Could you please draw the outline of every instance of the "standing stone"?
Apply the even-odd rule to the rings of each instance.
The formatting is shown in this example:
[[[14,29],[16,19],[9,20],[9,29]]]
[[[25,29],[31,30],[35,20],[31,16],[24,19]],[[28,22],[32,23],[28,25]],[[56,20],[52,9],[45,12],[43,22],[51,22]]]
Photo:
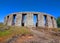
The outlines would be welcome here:
[[[27,26],[27,27],[35,27],[38,26],[38,27],[46,27],[47,26],[48,28],[57,28],[57,24],[56,21],[52,15],[52,18],[51,18],[51,15],[47,15],[46,13],[40,13],[40,12],[20,12],[20,13],[16,13],[16,16],[15,13],[11,15],[6,16],[4,19],[4,24],[7,24],[8,26],[12,26],[12,25],[14,26],[15,25],[15,26]],[[38,19],[37,19],[37,22],[36,25],[34,24],[34,20],[33,20],[34,14],[38,14]],[[45,18],[44,18],[44,15],[48,17],[46,17],[46,21],[45,21],[46,23],[44,23]],[[25,17],[23,14],[26,14],[26,19],[23,19],[23,17]],[[22,23],[23,22],[23,20],[25,20],[26,22]],[[16,20],[16,23],[15,23],[15,20]],[[16,18],[13,18],[16,17]],[[22,17],[22,16],[24,16]],[[14,23],[14,25],[13,24]],[[45,25],[47,25],[45,26]]]
[[[45,27],[44,22],[44,17],[42,13],[39,13],[38,16],[38,27]]]
[[[7,26],[8,24],[8,26],[12,26],[13,20],[13,15],[9,15],[8,22]]]
[[[48,28],[53,28],[53,26],[51,16],[47,15],[47,24]]]
[[[4,25],[7,25],[7,15],[4,19]]]
[[[33,22],[33,14],[31,13],[27,13],[26,22],[25,26],[32,27],[34,27]]]
[[[14,25],[18,26],[21,26],[22,20],[22,13],[18,13],[20,14],[16,14],[16,24]]]
[[[57,19],[53,18],[53,24],[54,28],[57,28],[57,25],[56,20]]]

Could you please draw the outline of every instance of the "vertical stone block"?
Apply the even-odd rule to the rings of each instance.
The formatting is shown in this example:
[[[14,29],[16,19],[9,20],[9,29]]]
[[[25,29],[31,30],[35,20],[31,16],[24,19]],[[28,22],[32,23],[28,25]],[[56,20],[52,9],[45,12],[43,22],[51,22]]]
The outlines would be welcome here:
[[[44,18],[43,14],[39,13],[38,16],[38,27],[45,27],[44,22]]]
[[[57,28],[57,25],[56,20],[57,19],[53,18],[53,24],[54,28]]]
[[[31,13],[27,13],[26,23],[25,26],[30,27],[34,27],[33,22],[33,14]]]
[[[16,24],[14,25],[18,26],[21,26],[22,22],[22,13],[18,13],[20,14],[16,14]]]
[[[7,22],[8,26],[12,26],[13,20],[13,15],[9,15],[8,24]]]
[[[7,25],[7,17],[8,16],[4,17],[4,25]]]
[[[47,15],[47,24],[48,28],[53,28],[53,26],[51,16]]]

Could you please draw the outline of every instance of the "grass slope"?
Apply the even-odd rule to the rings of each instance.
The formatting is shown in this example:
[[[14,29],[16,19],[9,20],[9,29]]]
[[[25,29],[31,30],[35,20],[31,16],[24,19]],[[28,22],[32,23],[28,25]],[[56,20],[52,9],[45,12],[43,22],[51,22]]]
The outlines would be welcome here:
[[[29,29],[25,27],[21,27],[11,26],[0,25],[0,41],[4,41],[10,38],[11,38],[16,35],[26,35],[31,34],[30,30]]]

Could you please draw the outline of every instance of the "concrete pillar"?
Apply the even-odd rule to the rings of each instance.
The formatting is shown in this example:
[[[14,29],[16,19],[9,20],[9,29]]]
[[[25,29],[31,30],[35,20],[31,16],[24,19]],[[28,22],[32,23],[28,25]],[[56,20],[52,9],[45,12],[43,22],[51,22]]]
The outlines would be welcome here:
[[[16,22],[15,26],[21,26],[22,20],[22,13],[18,13],[20,14],[16,14]]]
[[[27,13],[26,22],[25,26],[30,27],[34,27],[33,22],[33,14],[31,13]]]
[[[53,27],[56,28],[57,28],[57,25],[56,20],[57,19],[53,18]]]
[[[53,28],[53,26],[51,16],[47,15],[47,24],[48,28]]]
[[[7,25],[7,15],[4,19],[4,25]]]
[[[8,26],[12,26],[13,20],[13,15],[9,15],[9,20],[7,17],[8,21]]]
[[[43,14],[39,13],[38,16],[38,27],[45,27],[44,22],[44,18]]]

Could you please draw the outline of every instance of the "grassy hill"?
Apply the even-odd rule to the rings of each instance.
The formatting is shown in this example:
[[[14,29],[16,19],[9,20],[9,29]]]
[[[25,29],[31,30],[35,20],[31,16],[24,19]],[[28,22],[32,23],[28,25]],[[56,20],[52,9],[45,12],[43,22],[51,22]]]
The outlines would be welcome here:
[[[0,42],[3,41],[4,41],[13,37],[14,36],[19,35],[23,35],[21,36],[31,34],[30,30],[28,28],[24,27],[18,27],[12,26],[8,26],[1,24],[0,25]]]
[[[6,26],[6,25],[3,25],[3,23],[0,23],[0,43],[9,43],[11,40],[15,40],[18,37],[17,42],[16,43],[19,42],[20,43],[21,42],[21,40],[25,40],[25,39],[28,41],[27,43],[29,42],[28,40],[31,40],[32,42],[31,43],[35,43],[35,42],[38,41],[38,43],[41,42],[39,40],[42,40],[42,41],[47,40],[45,38],[48,37],[49,40],[50,42],[50,37],[52,39],[53,38],[55,40],[55,37],[57,37],[57,41],[59,39],[60,40],[60,37],[59,36],[60,36],[60,28],[53,28],[53,29],[49,29],[49,28],[41,28],[42,27],[32,28],[33,30],[37,30],[37,31],[34,31],[36,33],[35,35],[29,28],[26,27],[17,27],[17,26]],[[38,33],[36,33],[38,31]],[[40,33],[42,34],[40,35]],[[29,38],[32,38],[32,39]],[[51,32],[51,31],[53,31]],[[36,35],[36,34],[38,34]],[[44,35],[44,34],[46,34]],[[31,37],[31,36],[33,36]],[[24,37],[22,38],[22,37]],[[34,39],[32,40],[32,39]],[[18,41],[18,40],[20,40]],[[52,34],[51,34],[52,33]],[[43,37],[42,36],[43,36]],[[33,37],[33,38],[32,37]],[[37,39],[37,40],[36,40]],[[43,39],[43,40],[42,39]],[[34,41],[33,40],[34,40]],[[36,41],[35,41],[36,40]],[[23,42],[23,41],[22,41]],[[48,42],[48,41],[47,42]],[[15,42],[14,43],[15,43]]]

